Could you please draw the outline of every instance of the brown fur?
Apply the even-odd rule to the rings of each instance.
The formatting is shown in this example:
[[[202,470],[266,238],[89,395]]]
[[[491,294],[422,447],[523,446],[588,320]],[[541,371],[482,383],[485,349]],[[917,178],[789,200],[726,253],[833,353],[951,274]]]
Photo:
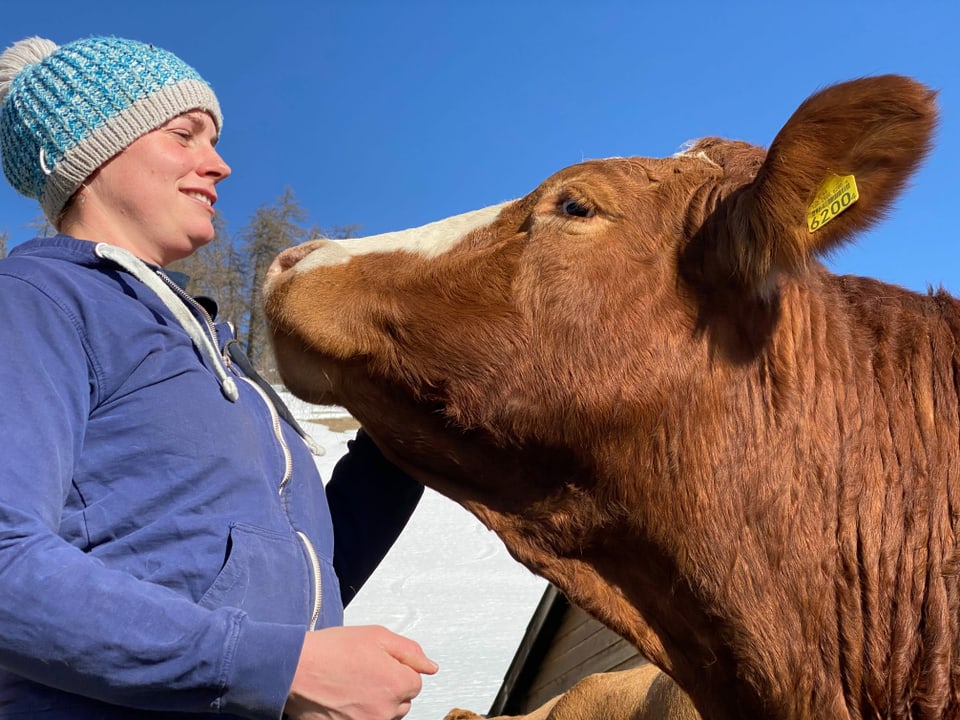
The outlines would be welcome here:
[[[501,537],[512,555],[637,647],[686,691],[704,718],[959,718],[960,710],[957,519],[960,514],[960,305],[942,291],[926,296],[868,279],[832,276],[816,259],[880,219],[929,148],[936,119],[934,92],[902,76],[881,76],[832,86],[802,103],[768,150],[712,138],[670,159],[627,158],[585,162],[558,172],[446,253],[430,258],[407,252],[374,253],[306,272],[281,272],[318,243],[280,260],[266,300],[282,374],[291,390],[312,401],[346,405],[389,456],[426,483],[464,505]],[[855,175],[861,199],[819,231],[807,231],[805,213],[820,183],[830,173]]]
[[[652,665],[646,664],[630,670],[589,675],[562,694],[552,699],[529,714],[521,716],[496,716],[488,720],[700,720],[689,699],[671,679]],[[445,716],[444,720],[483,720],[483,716],[461,709],[453,709]]]

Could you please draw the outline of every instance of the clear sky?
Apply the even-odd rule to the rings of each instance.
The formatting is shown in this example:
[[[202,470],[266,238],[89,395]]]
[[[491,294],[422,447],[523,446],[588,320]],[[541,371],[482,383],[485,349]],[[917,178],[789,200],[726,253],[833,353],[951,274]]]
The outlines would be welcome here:
[[[88,35],[109,34],[151,42],[179,54],[214,85],[226,117],[220,149],[235,173],[221,185],[218,209],[235,235],[259,205],[275,201],[289,185],[309,214],[309,226],[361,225],[363,234],[399,230],[525,194],[554,171],[587,158],[634,155],[669,156],[686,141],[705,135],[724,135],[767,146],[798,104],[818,87],[858,76],[891,72],[913,76],[939,90],[942,116],[936,148],[886,222],[831,259],[836,271],[872,275],[921,291],[940,284],[960,294],[960,237],[948,213],[957,207],[960,145],[960,3],[955,0],[787,2],[734,1],[700,2],[476,0],[271,0],[28,1],[5,2],[0,18],[0,47],[34,34],[62,43]],[[37,207],[3,184],[0,188],[0,229],[8,229],[13,246],[30,237],[25,225],[39,215]]]

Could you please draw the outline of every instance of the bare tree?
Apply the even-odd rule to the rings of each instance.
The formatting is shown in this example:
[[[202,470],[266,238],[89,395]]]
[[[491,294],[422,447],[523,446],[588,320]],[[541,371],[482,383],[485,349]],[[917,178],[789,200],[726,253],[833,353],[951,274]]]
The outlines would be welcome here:
[[[236,330],[238,339],[247,326],[247,308],[245,300],[246,290],[244,258],[234,245],[226,228],[226,222],[218,214],[214,219],[215,236],[213,240],[189,256],[170,265],[169,269],[184,273],[191,278],[186,290],[193,295],[207,295],[218,303],[218,319],[230,322]]]
[[[9,231],[5,229],[0,232],[0,258],[6,257],[8,250],[7,250],[9,239]]]
[[[46,217],[46,216],[42,214],[37,216],[31,221],[23,226],[34,230],[34,237],[49,237],[55,235],[57,231]]]
[[[335,225],[328,229],[324,229],[318,226],[313,226],[308,232],[307,237],[311,238],[345,239],[361,237],[360,232],[363,226],[359,224],[349,224],[345,225]]]
[[[278,253],[304,240],[305,232],[300,224],[306,220],[307,212],[297,201],[292,190],[288,187],[273,205],[262,205],[256,210],[249,223],[241,232],[244,243],[243,249],[246,256],[248,289],[247,306],[249,318],[246,335],[246,353],[256,369],[272,382],[277,380],[276,368],[269,342],[268,330],[262,304],[262,287],[269,265]]]
[[[219,215],[214,218],[215,236],[211,242],[188,257],[171,264],[168,269],[186,274],[190,279],[186,289],[191,294],[209,296],[218,303],[218,319],[231,322],[254,367],[270,382],[279,382],[263,309],[262,286],[269,265],[280,252],[307,239],[320,237],[342,239],[359,236],[360,224],[336,225],[327,231],[315,225],[308,231],[301,226],[308,212],[300,205],[291,189],[287,188],[273,204],[264,204],[257,208],[247,225],[239,233],[239,243],[234,242],[227,230],[225,221]]]
[[[205,291],[218,299],[221,318],[232,323],[236,329],[238,340],[249,325],[249,315],[245,301],[246,289],[246,260],[226,232],[226,227],[218,228],[218,234],[205,257],[207,264],[207,278]]]

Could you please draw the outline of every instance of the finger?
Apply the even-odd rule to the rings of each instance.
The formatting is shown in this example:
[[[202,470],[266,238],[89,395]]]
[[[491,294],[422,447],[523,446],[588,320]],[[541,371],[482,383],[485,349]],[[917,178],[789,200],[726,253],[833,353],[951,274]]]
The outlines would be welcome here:
[[[419,644],[407,638],[397,635],[395,641],[384,645],[385,650],[395,659],[419,673],[432,675],[438,671],[439,667],[436,663],[427,657]]]
[[[397,657],[398,660],[417,672],[422,674],[433,675],[439,670],[438,664],[429,658],[421,651],[421,652],[403,657]]]

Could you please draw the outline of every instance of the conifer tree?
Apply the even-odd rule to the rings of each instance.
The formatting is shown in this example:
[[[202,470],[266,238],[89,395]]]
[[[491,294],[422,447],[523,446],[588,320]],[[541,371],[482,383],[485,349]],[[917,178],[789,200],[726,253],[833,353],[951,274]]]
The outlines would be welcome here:
[[[227,222],[219,215],[215,215],[213,222],[215,233],[214,239],[188,257],[170,264],[169,269],[184,273],[191,278],[186,290],[193,295],[206,295],[218,303],[218,320],[231,322],[239,338],[247,325],[248,319],[245,299],[246,291],[244,260],[232,241],[227,230]]]
[[[26,223],[24,227],[33,229],[33,237],[50,237],[56,234],[57,231],[43,213],[33,218],[32,222]]]
[[[242,230],[243,250],[246,260],[248,292],[246,305],[249,319],[247,328],[245,350],[252,363],[269,381],[274,382],[278,379],[274,359],[270,350],[268,329],[263,308],[262,286],[269,266],[278,253],[305,240],[305,231],[300,224],[306,220],[307,212],[296,199],[292,189],[287,188],[273,205],[262,205],[256,210],[247,227]]]

